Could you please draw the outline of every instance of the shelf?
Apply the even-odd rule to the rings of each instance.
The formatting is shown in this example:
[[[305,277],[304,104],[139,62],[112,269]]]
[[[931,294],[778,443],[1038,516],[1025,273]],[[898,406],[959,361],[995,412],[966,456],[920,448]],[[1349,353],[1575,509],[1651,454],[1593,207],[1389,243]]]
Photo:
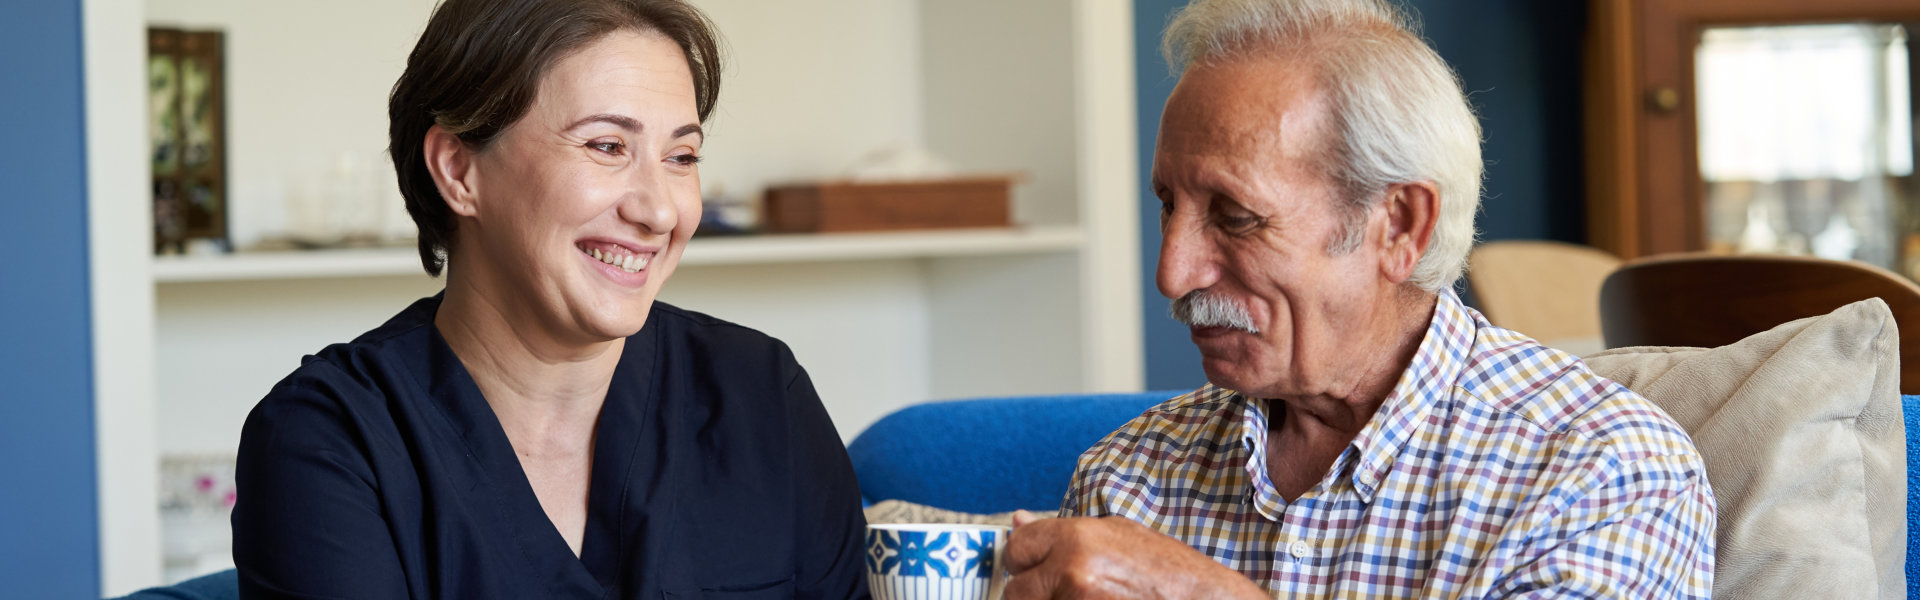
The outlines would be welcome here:
[[[1071,226],[829,234],[788,234],[694,239],[683,258],[682,265],[756,264],[874,259],[927,258],[953,256],[1045,253],[1076,250],[1083,238],[1078,228]]]
[[[694,239],[683,259],[682,265],[758,264],[1047,253],[1077,250],[1084,238],[1077,227],[1070,226],[868,233],[764,235]],[[156,284],[322,278],[424,276],[416,249],[408,247],[245,253],[210,256],[166,256],[153,258],[153,277]]]

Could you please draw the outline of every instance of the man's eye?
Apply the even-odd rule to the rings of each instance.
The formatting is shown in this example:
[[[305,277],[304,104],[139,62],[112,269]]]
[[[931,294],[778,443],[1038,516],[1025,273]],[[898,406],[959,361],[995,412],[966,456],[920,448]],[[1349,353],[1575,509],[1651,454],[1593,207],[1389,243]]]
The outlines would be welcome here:
[[[1258,217],[1246,215],[1221,215],[1216,220],[1223,229],[1232,233],[1246,233],[1258,227],[1264,221]]]

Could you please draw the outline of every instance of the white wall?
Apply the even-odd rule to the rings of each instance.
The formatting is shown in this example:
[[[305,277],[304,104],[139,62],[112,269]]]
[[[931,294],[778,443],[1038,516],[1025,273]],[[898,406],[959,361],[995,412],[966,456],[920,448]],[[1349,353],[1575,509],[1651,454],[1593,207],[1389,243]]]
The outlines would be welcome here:
[[[1039,225],[1077,222],[1072,8],[1069,2],[1054,0],[927,0],[923,6],[919,30],[925,45],[923,63],[929,147],[970,170],[1021,171],[1030,179],[1016,194],[1015,219]]]
[[[702,180],[710,193],[720,186],[728,196],[755,199],[766,184],[839,175],[871,152],[892,145],[924,144],[917,3],[897,0],[694,0],[715,22],[726,45],[722,52],[727,61],[718,104],[703,153]]]

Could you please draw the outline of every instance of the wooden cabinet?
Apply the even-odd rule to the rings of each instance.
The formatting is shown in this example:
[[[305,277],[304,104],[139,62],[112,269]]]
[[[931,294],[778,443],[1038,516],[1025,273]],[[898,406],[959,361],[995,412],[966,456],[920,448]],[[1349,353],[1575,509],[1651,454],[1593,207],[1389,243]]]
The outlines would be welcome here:
[[[1695,52],[1703,27],[1737,25],[1769,25],[1866,21],[1920,23],[1920,2],[1898,0],[1593,0],[1585,51],[1586,121],[1589,243],[1625,258],[1663,253],[1706,249],[1705,188],[1700,169],[1695,77]]]

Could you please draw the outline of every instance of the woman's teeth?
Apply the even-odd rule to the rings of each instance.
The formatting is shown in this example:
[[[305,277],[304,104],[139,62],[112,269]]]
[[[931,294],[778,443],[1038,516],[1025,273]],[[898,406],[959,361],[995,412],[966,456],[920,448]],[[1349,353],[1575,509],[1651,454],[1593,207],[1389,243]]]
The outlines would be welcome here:
[[[646,256],[605,252],[598,249],[592,249],[587,252],[594,258],[602,262],[619,268],[628,273],[635,273],[645,268],[649,260]]]

